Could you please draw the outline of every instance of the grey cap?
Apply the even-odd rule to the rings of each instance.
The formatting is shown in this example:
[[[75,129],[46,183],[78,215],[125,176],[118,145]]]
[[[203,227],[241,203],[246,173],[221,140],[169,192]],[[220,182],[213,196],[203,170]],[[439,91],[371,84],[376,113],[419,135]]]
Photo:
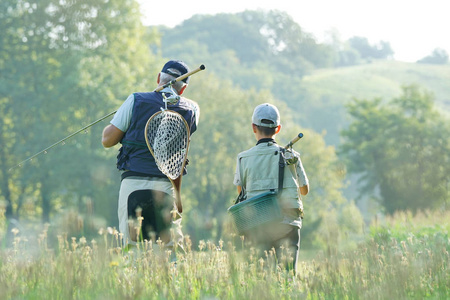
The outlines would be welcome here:
[[[259,126],[273,128],[277,127],[280,123],[280,115],[278,110],[276,106],[273,105],[268,103],[264,103],[257,106],[254,110],[252,118],[252,123]],[[273,122],[272,124],[264,123],[263,124],[262,120],[268,120]]]

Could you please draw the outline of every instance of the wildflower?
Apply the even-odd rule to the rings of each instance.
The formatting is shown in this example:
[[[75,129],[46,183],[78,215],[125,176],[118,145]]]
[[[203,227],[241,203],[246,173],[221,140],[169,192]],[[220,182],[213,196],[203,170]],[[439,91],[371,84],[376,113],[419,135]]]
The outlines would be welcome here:
[[[116,261],[111,261],[113,262],[110,262],[109,266],[110,264],[110,267],[116,267],[120,264]]]
[[[176,209],[173,209],[171,212],[173,220],[176,220],[177,218],[177,213],[178,213]]]
[[[405,241],[401,241],[401,245],[404,250],[406,251],[407,250],[406,247],[406,242]]]
[[[199,244],[198,248],[199,246],[199,248],[201,252],[204,248],[205,250],[206,242],[205,244],[204,240],[200,240]]]
[[[208,239],[207,244],[208,251],[209,250],[213,250],[214,248],[214,244],[210,241]]]
[[[119,233],[119,237],[121,241],[123,238],[123,233]]]
[[[401,264],[406,266],[407,264],[408,266],[408,261],[406,257],[404,256],[402,256],[401,259]]]
[[[259,259],[260,268],[263,269],[264,263],[264,259],[262,258]]]
[[[78,245],[76,242],[76,237],[74,237],[70,238],[72,239],[72,245],[71,243],[72,247],[72,249],[74,252],[77,247]]]
[[[409,236],[407,239],[410,245],[411,244],[412,245],[413,244],[413,240],[412,236]]]
[[[140,232],[141,230],[141,226],[136,226],[134,227],[135,229],[137,239],[140,235],[142,233]]]

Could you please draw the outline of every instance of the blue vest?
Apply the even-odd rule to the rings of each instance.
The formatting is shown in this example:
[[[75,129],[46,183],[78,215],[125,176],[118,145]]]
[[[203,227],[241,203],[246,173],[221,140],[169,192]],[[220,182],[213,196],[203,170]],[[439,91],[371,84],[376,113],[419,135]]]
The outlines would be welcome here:
[[[145,127],[147,122],[152,115],[161,110],[161,108],[165,108],[165,104],[161,93],[157,92],[147,92],[143,93],[134,93],[134,103],[130,125],[121,142],[122,146],[117,157],[117,168],[120,170],[126,170],[141,173],[153,177],[166,177],[158,168],[153,157],[148,148],[145,139]],[[192,104],[186,98],[181,98],[175,105],[168,105],[168,109],[175,111],[182,115],[190,127],[191,135],[196,129],[196,116]]]

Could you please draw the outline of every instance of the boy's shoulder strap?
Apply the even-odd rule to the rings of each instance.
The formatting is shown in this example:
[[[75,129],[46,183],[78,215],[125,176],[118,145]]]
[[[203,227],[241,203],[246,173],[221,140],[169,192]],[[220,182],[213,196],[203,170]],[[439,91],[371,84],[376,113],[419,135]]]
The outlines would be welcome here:
[[[278,184],[278,196],[281,196],[282,190],[283,192],[284,173],[284,169],[286,164],[284,155],[285,151],[285,148],[279,147],[279,165]]]

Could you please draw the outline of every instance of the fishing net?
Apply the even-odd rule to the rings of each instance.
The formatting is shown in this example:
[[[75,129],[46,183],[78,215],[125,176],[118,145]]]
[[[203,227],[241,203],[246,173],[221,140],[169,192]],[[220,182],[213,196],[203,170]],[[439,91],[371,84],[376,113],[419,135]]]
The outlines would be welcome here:
[[[178,113],[170,110],[165,110],[156,113],[149,119],[146,125],[145,132],[146,141],[160,171],[172,180],[174,180],[182,175],[183,169],[188,151],[189,141],[189,129],[187,124],[183,117]]]

